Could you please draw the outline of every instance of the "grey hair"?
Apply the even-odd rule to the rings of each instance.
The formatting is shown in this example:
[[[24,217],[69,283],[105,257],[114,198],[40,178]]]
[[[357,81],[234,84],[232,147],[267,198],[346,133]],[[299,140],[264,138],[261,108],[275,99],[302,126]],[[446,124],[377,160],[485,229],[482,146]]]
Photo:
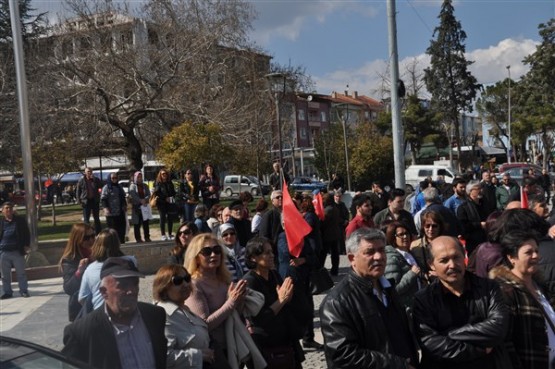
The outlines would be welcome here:
[[[436,201],[439,197],[439,192],[437,188],[433,187],[428,187],[422,191],[424,200],[427,203]]]
[[[466,186],[466,194],[468,194],[469,195],[473,188],[478,187],[480,187],[480,182],[476,180],[471,180],[473,181],[469,181]]]
[[[359,228],[350,235],[346,242],[346,252],[349,254],[355,254],[359,247],[361,240],[364,240],[368,242],[377,241],[375,240],[386,242],[386,238],[384,233],[378,229],[372,228]]]

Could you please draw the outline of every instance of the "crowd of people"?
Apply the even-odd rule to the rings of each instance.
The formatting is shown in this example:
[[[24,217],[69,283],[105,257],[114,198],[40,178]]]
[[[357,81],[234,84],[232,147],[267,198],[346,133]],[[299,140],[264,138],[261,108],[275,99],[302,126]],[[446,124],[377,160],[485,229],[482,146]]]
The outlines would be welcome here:
[[[64,331],[64,354],[100,368],[302,368],[306,349],[323,350],[328,368],[555,368],[555,219],[547,209],[547,193],[534,177],[526,177],[520,187],[505,176],[497,186],[490,171],[481,172],[481,180],[454,177],[452,184],[427,179],[408,197],[403,189],[384,190],[376,181],[369,191],[354,194],[350,210],[345,204],[340,186],[322,195],[322,212],[318,207],[317,194],[306,192],[293,195],[293,202],[311,230],[302,240],[300,254],[291,255],[286,231],[299,225],[284,222],[282,182],[277,181],[268,202],[262,197],[249,212],[253,197],[247,192],[224,207],[219,202],[219,179],[209,164],[197,183],[188,169],[177,191],[165,169],[160,171],[153,192],[144,185],[139,171],[134,176],[134,184],[130,188],[133,211],[149,203],[155,195],[163,239],[175,242],[166,262],[153,277],[153,304],[138,303],[139,267],[136,258],[121,251],[122,239],[116,218],[101,232],[87,222],[74,224],[60,262],[71,324]],[[101,205],[107,216],[116,217],[127,209],[114,181],[94,191],[95,181],[86,175],[80,196],[86,215],[96,214],[93,205]],[[328,253],[331,257],[330,274],[339,282],[328,292],[318,312],[324,343],[314,341],[314,304],[311,286],[312,273],[325,267]],[[141,212],[133,221],[137,241],[149,241],[149,227]],[[6,245],[18,252],[25,242],[15,244],[11,230],[0,239],[1,256]],[[340,274],[339,257],[346,254],[350,267]],[[182,220],[173,236],[175,213]],[[25,280],[20,281],[21,295],[27,294]],[[2,209],[5,217],[10,215],[9,206]],[[335,185],[342,185],[336,175]],[[14,292],[4,289],[4,296]]]

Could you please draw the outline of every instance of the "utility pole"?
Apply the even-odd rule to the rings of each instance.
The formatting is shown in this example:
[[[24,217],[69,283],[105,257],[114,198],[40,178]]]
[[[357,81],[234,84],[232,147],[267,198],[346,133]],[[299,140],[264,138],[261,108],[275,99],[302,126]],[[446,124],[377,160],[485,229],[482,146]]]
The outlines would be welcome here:
[[[37,222],[35,202],[35,196],[31,149],[30,132],[27,91],[24,60],[23,45],[20,25],[19,2],[16,0],[10,0],[9,3],[11,24],[12,28],[14,56],[16,70],[17,88],[19,105],[21,146],[23,162],[23,167],[25,194],[25,202],[27,210],[26,216],[30,232],[30,246],[33,251],[38,250],[37,226]]]
[[[506,67],[508,71],[508,119],[507,123],[508,129],[508,149],[507,160],[510,165],[511,162],[511,155],[512,157],[511,150],[512,146],[511,145],[511,80],[510,65]]]
[[[389,44],[389,48],[391,72],[391,99],[392,121],[392,129],[394,156],[395,182],[395,187],[404,189],[405,185],[405,161],[404,152],[402,149],[403,137],[403,133],[400,116],[398,82],[399,78],[397,45],[396,24],[396,15],[395,0],[387,0],[387,5]]]

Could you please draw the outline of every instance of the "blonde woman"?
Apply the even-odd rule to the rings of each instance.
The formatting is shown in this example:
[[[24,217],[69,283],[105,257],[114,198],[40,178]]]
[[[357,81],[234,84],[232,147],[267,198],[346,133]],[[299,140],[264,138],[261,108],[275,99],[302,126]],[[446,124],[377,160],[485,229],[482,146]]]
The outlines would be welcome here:
[[[193,291],[185,303],[193,313],[199,316],[207,323],[209,331],[213,340],[216,356],[223,353],[224,348],[227,347],[224,322],[233,312],[236,308],[242,306],[247,290],[247,282],[243,280],[231,284],[231,276],[223,260],[224,254],[224,249],[215,236],[209,233],[204,233],[195,236],[188,246],[185,256],[185,267],[191,275],[192,279]]]

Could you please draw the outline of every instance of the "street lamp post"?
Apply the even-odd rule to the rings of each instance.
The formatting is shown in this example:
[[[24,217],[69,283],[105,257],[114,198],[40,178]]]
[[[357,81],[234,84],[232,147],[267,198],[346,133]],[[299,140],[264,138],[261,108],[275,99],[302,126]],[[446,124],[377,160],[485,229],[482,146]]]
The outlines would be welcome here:
[[[345,116],[341,115],[340,118],[342,124],[344,144],[345,156],[345,161],[347,180],[347,190],[351,192],[351,179],[350,172],[349,159],[347,139],[347,131],[346,127],[349,117],[349,103],[341,104],[336,105],[336,110],[338,106],[346,105],[346,112]],[[339,118],[339,114],[338,115]]]
[[[286,78],[284,74],[280,73],[270,73],[265,76],[268,80],[270,92],[272,93],[274,101],[276,113],[277,128],[278,134],[278,147],[280,170],[280,187],[282,186],[283,180],[283,160],[281,123],[280,108],[279,104],[280,94],[284,95],[285,91]]]
[[[511,162],[511,80],[510,65],[506,67],[508,71],[508,119],[507,123],[508,133],[508,153],[507,158],[509,165]]]

